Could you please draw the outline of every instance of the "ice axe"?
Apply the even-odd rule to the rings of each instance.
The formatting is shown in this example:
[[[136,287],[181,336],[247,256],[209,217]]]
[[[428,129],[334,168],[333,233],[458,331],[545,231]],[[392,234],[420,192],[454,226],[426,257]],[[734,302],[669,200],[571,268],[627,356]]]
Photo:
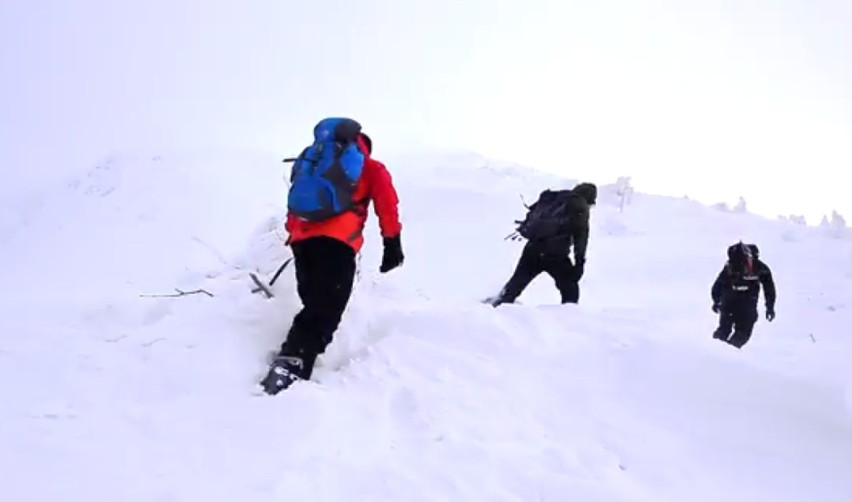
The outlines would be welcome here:
[[[516,231],[504,237],[504,240],[520,241],[522,238],[519,233]]]
[[[251,278],[257,287],[250,292],[254,293],[262,292],[269,298],[275,297],[271,290],[272,286],[284,270],[294,258],[290,257],[281,265],[273,276],[268,285],[262,283],[255,273],[251,272],[249,274]]]
[[[515,231],[503,238],[505,240],[519,241],[523,239],[522,238],[517,230]],[[528,211],[530,207],[524,199],[523,194],[519,194],[523,205]],[[515,220],[514,223],[520,225],[525,221],[519,220]]]

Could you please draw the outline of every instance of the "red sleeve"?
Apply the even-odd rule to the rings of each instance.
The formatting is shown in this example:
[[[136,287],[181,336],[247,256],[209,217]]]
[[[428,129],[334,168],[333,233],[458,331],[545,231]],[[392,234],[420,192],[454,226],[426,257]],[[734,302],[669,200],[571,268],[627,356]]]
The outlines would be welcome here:
[[[394,237],[401,233],[401,225],[398,210],[399,199],[390,174],[386,167],[380,162],[370,158],[370,162],[373,166],[371,180],[370,197],[373,201],[374,206],[374,210],[378,218],[382,237]]]
[[[289,245],[291,241],[294,224],[294,217],[288,212],[286,216],[286,220],[284,226],[288,236],[285,242],[285,245]]]

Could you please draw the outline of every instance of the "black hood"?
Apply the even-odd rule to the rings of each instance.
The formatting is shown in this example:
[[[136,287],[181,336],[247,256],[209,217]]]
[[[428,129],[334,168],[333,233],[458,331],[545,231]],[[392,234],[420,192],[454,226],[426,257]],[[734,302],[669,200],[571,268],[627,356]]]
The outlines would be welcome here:
[[[590,205],[595,205],[597,197],[597,188],[595,184],[587,182],[583,182],[585,183],[580,183],[574,187],[573,191],[579,195]]]

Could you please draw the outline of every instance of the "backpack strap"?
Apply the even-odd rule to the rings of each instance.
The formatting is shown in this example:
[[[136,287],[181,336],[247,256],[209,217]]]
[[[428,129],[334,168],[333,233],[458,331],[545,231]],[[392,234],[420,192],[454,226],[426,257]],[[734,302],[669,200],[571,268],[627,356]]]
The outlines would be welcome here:
[[[368,207],[371,199],[367,195],[365,197],[354,201],[352,206],[349,210],[355,213],[360,216],[365,216],[368,212]]]

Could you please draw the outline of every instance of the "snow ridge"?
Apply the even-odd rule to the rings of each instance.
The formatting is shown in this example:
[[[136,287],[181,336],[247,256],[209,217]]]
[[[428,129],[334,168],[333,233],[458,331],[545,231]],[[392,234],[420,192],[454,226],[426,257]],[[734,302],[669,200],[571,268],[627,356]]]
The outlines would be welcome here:
[[[381,250],[374,216],[370,217],[353,297],[336,339],[319,363],[315,381],[301,383],[271,399],[255,386],[299,306],[291,267],[281,275],[272,300],[251,292],[250,271],[268,278],[290,254],[283,242],[284,167],[276,156],[251,151],[140,153],[116,155],[77,178],[7,205],[2,226],[4,281],[0,337],[0,472],[8,473],[4,491],[9,500],[272,500],[277,499],[358,500],[843,501],[852,497],[847,467],[852,461],[852,372],[848,369],[852,254],[850,242],[792,222],[768,220],[745,212],[722,212],[686,199],[633,193],[625,204],[623,180],[600,184],[580,305],[561,306],[548,278],[537,279],[517,304],[494,309],[478,302],[507,280],[523,244],[503,240],[528,202],[544,189],[586,180],[565,179],[466,153],[440,153],[387,159],[402,200],[404,267],[388,275],[378,274]],[[739,239],[758,243],[779,284],[778,319],[758,322],[752,342],[739,352],[711,339],[710,285],[723,263],[726,246]],[[169,297],[176,289],[206,293]]]

